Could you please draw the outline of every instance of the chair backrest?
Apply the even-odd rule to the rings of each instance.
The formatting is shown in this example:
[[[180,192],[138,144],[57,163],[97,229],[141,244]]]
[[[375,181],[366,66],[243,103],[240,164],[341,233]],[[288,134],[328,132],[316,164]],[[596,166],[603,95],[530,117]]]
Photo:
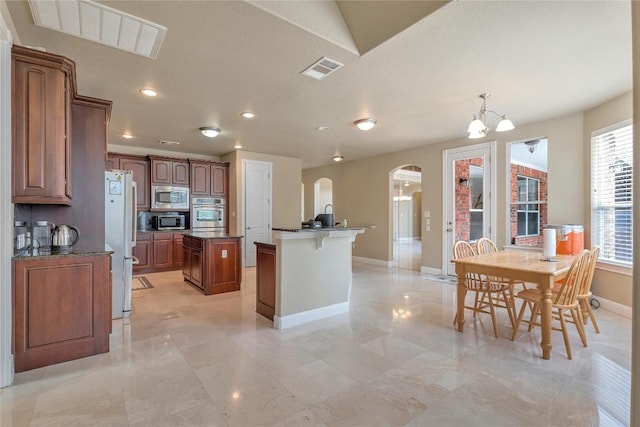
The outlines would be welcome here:
[[[462,241],[456,241],[453,247],[453,259],[459,259],[464,258],[476,255],[476,253],[472,246],[468,242],[460,240]]]
[[[485,237],[478,239],[476,246],[478,254],[483,255],[481,254],[486,254],[498,252],[497,246],[495,244],[491,239]]]
[[[583,250],[574,260],[556,296],[554,303],[556,305],[571,305],[577,303],[577,297],[585,279],[585,275],[588,275],[588,270],[590,258],[590,252],[587,250]]]
[[[578,296],[585,296],[589,294],[596,265],[600,250],[597,246],[590,251],[589,252],[589,256],[586,274],[583,276],[583,280],[580,288],[578,291]]]

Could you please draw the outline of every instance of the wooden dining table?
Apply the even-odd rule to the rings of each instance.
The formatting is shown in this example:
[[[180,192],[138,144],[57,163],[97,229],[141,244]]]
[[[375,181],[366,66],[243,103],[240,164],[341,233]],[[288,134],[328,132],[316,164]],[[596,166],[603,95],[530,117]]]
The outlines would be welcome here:
[[[551,339],[552,303],[552,290],[555,283],[566,275],[575,257],[574,255],[559,255],[555,257],[555,261],[543,261],[541,251],[515,249],[501,251],[493,253],[452,260],[455,264],[457,277],[457,330],[462,333],[464,329],[464,303],[466,292],[465,282],[467,273],[474,273],[504,278],[511,282],[524,282],[536,284],[541,294],[540,308],[542,337],[541,346],[544,359],[550,359],[552,347]]]

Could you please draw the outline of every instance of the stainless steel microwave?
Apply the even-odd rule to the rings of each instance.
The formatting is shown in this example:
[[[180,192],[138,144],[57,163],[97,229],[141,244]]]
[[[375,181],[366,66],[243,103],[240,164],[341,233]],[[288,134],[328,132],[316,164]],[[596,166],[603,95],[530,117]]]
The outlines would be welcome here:
[[[189,211],[189,187],[161,186],[152,186],[152,191],[151,210],[168,210]]]

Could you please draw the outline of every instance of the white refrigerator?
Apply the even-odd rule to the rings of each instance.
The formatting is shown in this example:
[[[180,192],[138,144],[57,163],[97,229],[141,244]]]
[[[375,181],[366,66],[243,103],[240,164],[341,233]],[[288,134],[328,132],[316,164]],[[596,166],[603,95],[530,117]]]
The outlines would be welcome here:
[[[136,243],[136,188],[131,171],[114,170],[105,172],[105,243],[113,249],[112,260],[112,294],[113,298],[112,305],[113,310],[112,318],[129,317],[131,310],[132,268],[135,258],[132,254],[132,249]]]

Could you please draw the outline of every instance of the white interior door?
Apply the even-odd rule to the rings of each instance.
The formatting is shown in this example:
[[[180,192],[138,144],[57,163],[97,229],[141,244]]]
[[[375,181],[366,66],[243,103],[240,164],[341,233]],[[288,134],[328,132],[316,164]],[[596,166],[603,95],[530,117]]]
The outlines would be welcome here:
[[[272,182],[271,178],[272,164],[268,162],[264,162],[247,160],[243,160],[244,204],[244,234],[245,238],[244,251],[245,267],[256,266],[256,248],[253,242],[269,242],[271,238],[271,202]]]
[[[443,184],[443,216],[445,223],[443,227],[443,273],[455,275],[455,267],[451,262],[453,244],[458,240],[465,240],[473,243],[481,237],[489,237],[495,241],[496,220],[495,215],[496,208],[495,199],[492,195],[496,194],[495,182],[496,172],[493,160],[495,156],[495,142],[492,142],[443,151]]]

